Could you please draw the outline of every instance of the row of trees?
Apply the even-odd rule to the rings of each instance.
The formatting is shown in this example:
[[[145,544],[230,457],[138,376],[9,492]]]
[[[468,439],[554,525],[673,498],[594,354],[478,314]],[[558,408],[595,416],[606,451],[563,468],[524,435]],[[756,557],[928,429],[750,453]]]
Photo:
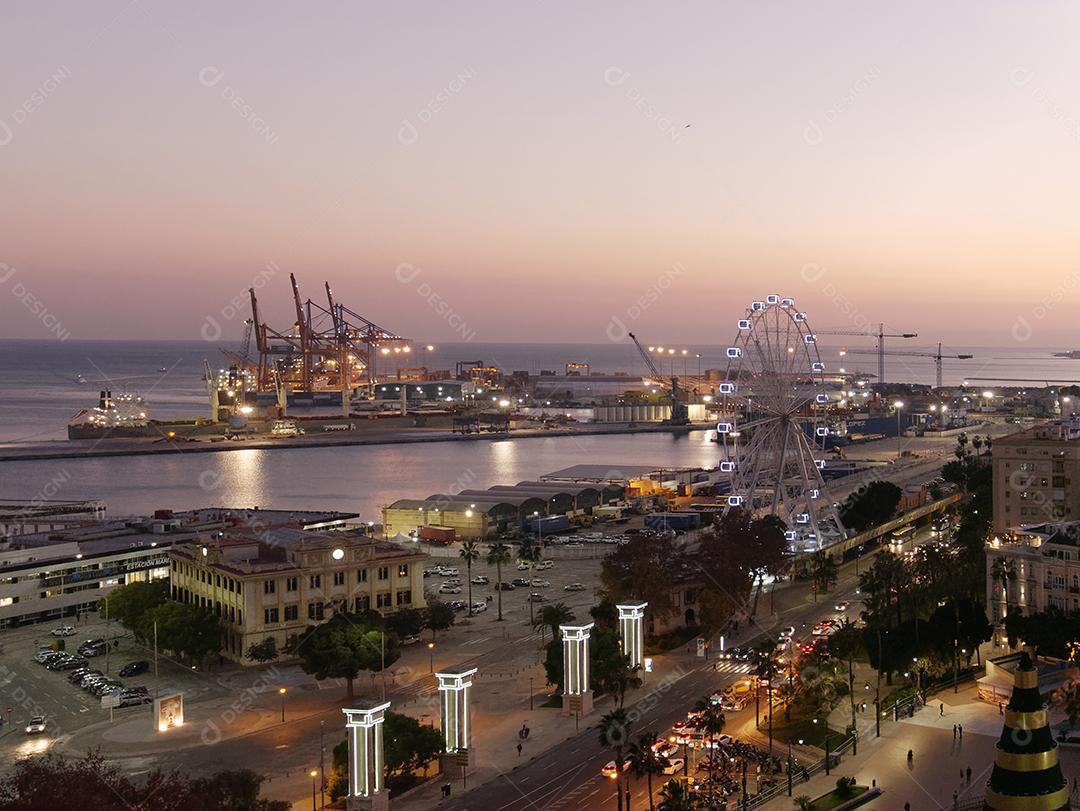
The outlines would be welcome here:
[[[103,616],[107,613],[110,620],[117,620],[144,644],[152,644],[156,632],[159,648],[182,658],[199,661],[220,650],[221,626],[219,618],[211,611],[199,606],[169,600],[169,585],[166,580],[149,582],[135,582],[117,588],[101,601],[99,609]]]
[[[445,746],[442,733],[434,727],[422,724],[417,719],[388,710],[384,715],[383,738],[383,762],[385,766],[387,787],[393,793],[404,791],[416,781],[415,773],[423,769],[433,760],[443,753]],[[332,800],[337,800],[346,795],[348,790],[348,741],[344,740],[333,748],[333,764],[327,779],[328,791]]]
[[[648,600],[651,614],[663,620],[674,612],[673,591],[679,582],[693,583],[699,590],[699,622],[709,627],[722,627],[736,610],[743,607],[753,614],[764,582],[768,576],[782,573],[788,564],[784,524],[773,516],[755,518],[746,511],[733,510],[716,520],[701,536],[695,550],[658,543],[655,539],[637,536],[617,548],[603,560],[601,571],[601,585],[604,596],[612,603],[627,599]]]
[[[260,797],[260,790],[265,778],[250,770],[223,771],[209,778],[193,778],[177,771],[153,771],[144,778],[134,779],[106,761],[99,753],[91,753],[80,759],[69,759],[51,754],[14,761],[9,774],[0,781],[0,811],[23,811],[27,809],[60,809],[76,805],[82,811],[113,811],[121,806],[128,811],[288,811],[289,802],[267,800]]]

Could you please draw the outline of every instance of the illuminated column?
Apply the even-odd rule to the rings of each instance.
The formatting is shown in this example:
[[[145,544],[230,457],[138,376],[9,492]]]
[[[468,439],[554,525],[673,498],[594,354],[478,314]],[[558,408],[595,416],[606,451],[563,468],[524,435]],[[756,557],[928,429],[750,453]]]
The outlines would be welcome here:
[[[592,695],[589,685],[589,645],[590,633],[593,623],[580,626],[559,625],[563,643],[564,688],[563,697],[563,714],[570,716],[585,716],[592,712]]]
[[[346,808],[350,811],[386,811],[389,807],[389,794],[384,785],[383,715],[391,703],[385,703],[353,709],[342,709],[347,718],[346,724],[349,752],[349,786]]]
[[[631,604],[620,604],[616,606],[618,611],[623,654],[628,657],[630,670],[644,670],[644,631],[643,622],[645,609],[649,603],[642,602]]]
[[[475,764],[475,757],[471,742],[472,737],[471,718],[471,696],[472,678],[477,672],[477,667],[470,668],[449,668],[436,673],[439,688],[441,712],[441,723],[445,746],[445,753],[440,759],[441,772],[449,773],[451,768],[472,768]]]

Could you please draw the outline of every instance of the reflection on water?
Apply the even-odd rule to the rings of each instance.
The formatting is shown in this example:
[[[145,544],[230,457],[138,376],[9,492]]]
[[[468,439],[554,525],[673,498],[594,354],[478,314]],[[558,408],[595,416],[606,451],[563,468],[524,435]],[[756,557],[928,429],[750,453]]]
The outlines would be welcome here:
[[[708,441],[709,431],[696,431],[680,436],[662,433],[558,437],[279,450],[248,449],[209,454],[145,456],[5,463],[0,466],[0,491],[6,499],[32,498],[63,471],[65,483],[54,499],[100,498],[106,502],[110,515],[145,514],[159,508],[183,509],[219,505],[289,509],[334,509],[359,513],[366,520],[380,520],[380,507],[397,499],[514,483],[576,464],[683,466],[714,467],[718,462],[716,445]]]

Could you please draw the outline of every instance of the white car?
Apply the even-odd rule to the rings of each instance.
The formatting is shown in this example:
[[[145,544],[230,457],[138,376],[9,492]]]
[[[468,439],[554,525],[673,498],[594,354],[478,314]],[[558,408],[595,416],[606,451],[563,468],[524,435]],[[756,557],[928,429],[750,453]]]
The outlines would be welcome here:
[[[850,604],[848,601],[842,601],[835,604],[834,609],[835,611],[843,613],[848,611]]]
[[[554,567],[554,562],[551,560],[542,560],[537,564],[536,569],[537,571],[541,571],[550,569]]]
[[[438,570],[438,574],[443,577],[455,577],[459,575],[459,572],[457,568],[445,567],[440,567]]]
[[[421,639],[419,635],[408,635],[401,639],[401,646],[406,646],[420,643]]]
[[[438,593],[443,594],[460,594],[462,590],[460,586],[443,585],[438,589]]]
[[[528,571],[530,567],[529,568],[529,564],[522,562],[517,565],[516,568],[517,571]]]
[[[569,592],[574,592],[583,591],[587,589],[583,584],[579,583],[572,583],[565,586],[563,590]]]
[[[25,728],[26,734],[37,734],[44,733],[46,729],[46,719],[42,716],[34,716],[30,720]]]
[[[470,582],[474,585],[486,585],[490,582],[488,576],[479,575],[472,578]]]
[[[618,774],[618,770],[615,761],[610,761],[602,767],[601,772],[602,776],[612,779],[616,778]],[[626,772],[630,765],[628,760],[624,759],[622,766],[622,771]]]
[[[65,625],[55,628],[51,631],[52,636],[63,637],[72,636],[76,634],[76,630],[74,627]]]
[[[484,612],[487,610],[488,606],[486,601],[477,601],[472,604],[472,613],[476,614]]]
[[[550,581],[542,579],[536,578],[531,581],[531,586],[539,588],[547,588],[551,586]]]
[[[682,771],[685,763],[684,759],[680,757],[675,757],[673,758],[669,758],[667,766],[662,769],[662,773],[666,775],[673,775]]]

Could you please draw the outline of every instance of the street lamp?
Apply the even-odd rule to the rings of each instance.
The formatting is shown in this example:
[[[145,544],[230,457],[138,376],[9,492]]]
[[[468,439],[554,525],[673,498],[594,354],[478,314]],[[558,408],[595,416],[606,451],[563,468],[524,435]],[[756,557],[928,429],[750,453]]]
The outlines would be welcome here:
[[[427,643],[427,647],[429,651],[429,672],[433,672],[433,650],[435,646],[434,640]]]
[[[283,724],[285,721],[285,697],[287,691],[285,687],[279,688],[279,693],[281,697],[281,720]]]
[[[904,406],[902,401],[897,400],[893,403],[896,411],[897,423],[897,458],[899,459],[901,455],[901,411]]]
[[[316,790],[318,771],[317,769],[312,769],[309,773],[312,779],[312,809],[315,811],[317,807]]]

